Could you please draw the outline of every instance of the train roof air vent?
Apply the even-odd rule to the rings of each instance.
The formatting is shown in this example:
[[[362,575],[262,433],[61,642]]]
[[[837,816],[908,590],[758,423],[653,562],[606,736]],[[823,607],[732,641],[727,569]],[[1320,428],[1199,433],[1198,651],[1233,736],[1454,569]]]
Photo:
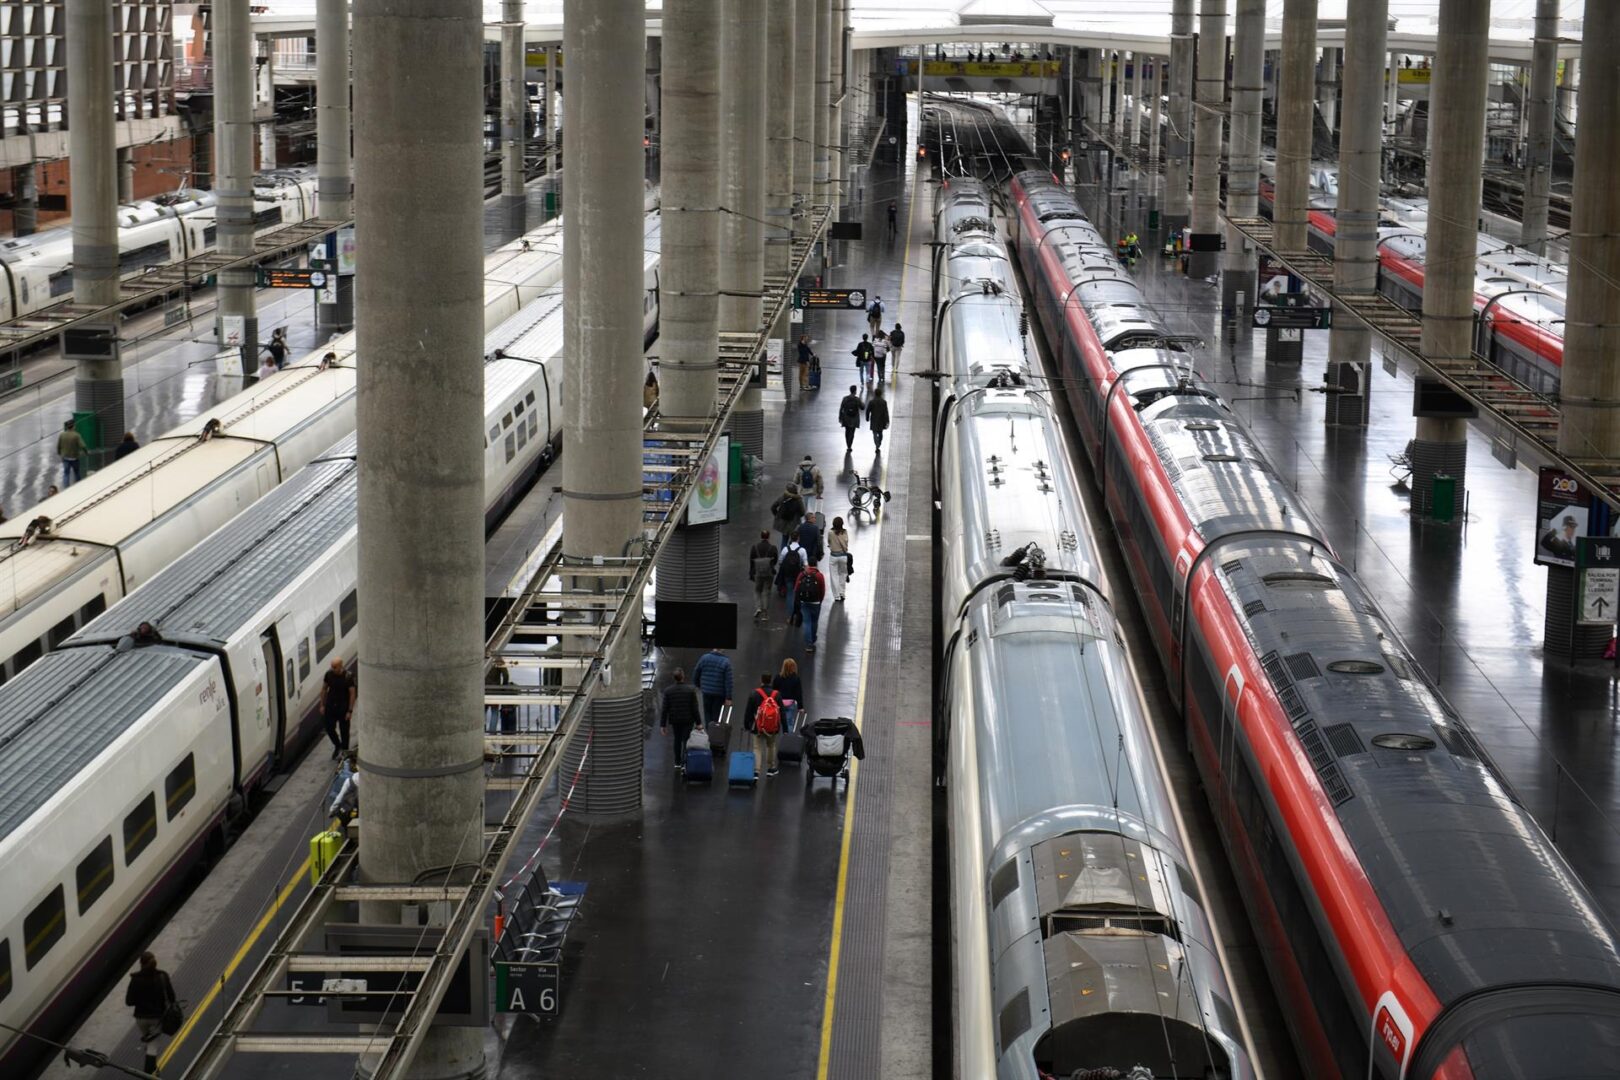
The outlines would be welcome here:
[[[1241,560],[1232,560],[1222,564],[1221,568],[1223,572],[1230,576],[1243,567]]]
[[[1220,425],[1211,421],[1191,421],[1184,424],[1185,430],[1192,431],[1216,431],[1220,430]]]
[[[1319,677],[1321,672],[1311,654],[1307,652],[1303,652],[1290,655],[1284,658],[1291,676],[1295,681]]]
[[[1365,747],[1352,724],[1345,723],[1329,726],[1323,730],[1331,747],[1340,758],[1365,752]]]
[[[1016,596],[1015,586],[1009,583],[1002,586],[996,591],[996,599],[998,606],[1005,606],[1013,602]]]
[[[1005,1054],[1012,1043],[1030,1029],[1031,1017],[1029,994],[1027,987],[1021,990],[1000,1010],[998,1018],[998,1031],[1001,1053]]]
[[[1001,902],[1018,889],[1019,881],[1016,856],[1007,860],[993,874],[990,881],[990,893],[992,909],[999,906]]]
[[[1436,741],[1424,735],[1405,733],[1385,733],[1373,737],[1372,741],[1373,745],[1385,749],[1401,751],[1427,751],[1435,748]]]
[[[1244,459],[1239,455],[1228,453],[1210,453],[1202,455],[1205,462],[1239,462]]]
[[[1255,599],[1248,602],[1244,605],[1244,612],[1247,617],[1252,617],[1267,610],[1264,600]]]
[[[1322,574],[1309,571],[1290,570],[1268,573],[1262,576],[1263,582],[1270,588],[1317,589],[1336,589],[1337,585],[1333,578]]]
[[[1374,675],[1382,673],[1385,669],[1383,665],[1375,662],[1363,660],[1340,660],[1331,662],[1327,665],[1328,671],[1344,674],[1367,675]]]

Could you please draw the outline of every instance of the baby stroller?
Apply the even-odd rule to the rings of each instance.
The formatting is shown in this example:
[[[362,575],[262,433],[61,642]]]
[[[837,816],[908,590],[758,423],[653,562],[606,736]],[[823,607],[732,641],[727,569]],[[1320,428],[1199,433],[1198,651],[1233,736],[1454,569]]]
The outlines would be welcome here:
[[[850,758],[864,759],[864,745],[858,728],[848,717],[817,719],[805,732],[804,752],[806,787],[810,786],[818,776],[832,779],[835,785],[840,777],[848,783]]]

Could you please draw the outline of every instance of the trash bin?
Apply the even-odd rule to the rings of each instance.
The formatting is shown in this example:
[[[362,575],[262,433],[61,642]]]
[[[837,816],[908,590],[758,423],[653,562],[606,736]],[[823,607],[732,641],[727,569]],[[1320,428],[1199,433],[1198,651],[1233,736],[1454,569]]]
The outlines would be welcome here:
[[[20,364],[6,368],[0,372],[0,392],[8,392],[23,388],[23,372]]]
[[[1160,212],[1157,208],[1149,210],[1147,218],[1147,229],[1151,231],[1157,230],[1160,226]]]
[[[545,191],[544,197],[543,221],[549,221],[558,216],[558,208],[559,194],[555,191]]]
[[[1456,479],[1448,474],[1438,473],[1433,476],[1431,495],[1430,516],[1432,520],[1439,522],[1449,522],[1454,519],[1456,512]]]
[[[746,482],[744,471],[743,459],[744,449],[740,441],[734,440],[729,444],[728,465],[728,485],[738,485]]]
[[[100,423],[95,413],[90,411],[75,411],[72,415],[74,429],[78,432],[87,447],[93,450],[99,448],[103,445],[100,439]]]

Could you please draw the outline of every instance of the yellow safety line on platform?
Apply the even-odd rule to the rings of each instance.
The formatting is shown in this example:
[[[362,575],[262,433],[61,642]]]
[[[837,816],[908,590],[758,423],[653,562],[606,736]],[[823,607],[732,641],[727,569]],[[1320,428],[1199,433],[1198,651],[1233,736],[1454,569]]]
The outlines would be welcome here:
[[[846,807],[836,887],[827,985],[816,1075],[817,1080],[826,1080],[828,1075],[843,930],[859,768],[859,762],[852,758],[846,792]],[[873,626],[877,615],[872,602],[875,598],[878,575],[874,573],[868,603],[868,617],[862,649],[855,720],[857,730],[863,726],[867,684],[867,671]],[[909,267],[909,258],[920,173],[915,169],[902,254],[902,268],[896,312],[903,311]],[[878,515],[875,547],[880,551],[884,515]],[[874,566],[879,556],[873,555]]]
[[[190,1014],[158,1061],[159,1070],[164,1069],[217,997],[219,993],[251,951],[271,922],[303,880],[309,868],[309,858],[307,855],[278,894],[274,902],[240,946],[220,976],[213,984],[201,1002]]]

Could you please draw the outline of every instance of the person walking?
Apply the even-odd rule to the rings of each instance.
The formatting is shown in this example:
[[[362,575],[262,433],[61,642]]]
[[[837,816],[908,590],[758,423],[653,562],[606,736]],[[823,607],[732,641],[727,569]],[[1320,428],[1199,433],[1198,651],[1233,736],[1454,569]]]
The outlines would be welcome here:
[[[684,771],[686,744],[694,729],[703,729],[702,701],[698,689],[687,684],[684,669],[677,667],[673,673],[673,682],[662,692],[660,707],[660,731],[666,733],[673,732],[674,767],[678,771]]]
[[[284,369],[288,348],[285,328],[277,328],[272,334],[271,339],[265,347],[277,370]]]
[[[883,394],[883,389],[881,384],[874,389],[873,394],[866,406],[866,414],[867,424],[873,435],[876,450],[881,451],[883,434],[890,424],[890,416],[888,406]]]
[[[807,334],[801,334],[797,346],[798,383],[800,390],[810,390],[810,369],[814,354]]]
[[[772,681],[772,686],[784,708],[784,725],[790,721],[794,712],[804,713],[804,691],[796,660],[788,656],[783,661],[778,674]]]
[[[357,696],[357,687],[351,676],[346,672],[342,658],[335,656],[323,680],[323,724],[327,735],[333,744],[332,760],[337,760],[343,752],[349,749],[352,720]]]
[[[179,1004],[169,974],[158,967],[157,959],[151,951],[140,954],[138,970],[130,974],[124,1003],[132,1008],[144,1054],[144,1072],[156,1076],[158,1055],[155,1043],[163,1035],[164,1017],[172,1009],[178,1010]]]
[[[844,602],[848,579],[852,573],[853,568],[851,559],[849,537],[842,517],[835,517],[826,536],[826,544],[830,559],[831,587],[835,602]]]
[[[887,360],[889,352],[889,345],[886,334],[882,330],[878,330],[873,343],[873,359],[875,371],[875,382],[880,385],[884,382]]]
[[[644,409],[649,413],[656,408],[659,400],[660,390],[660,385],[655,371],[649,369],[643,388],[643,399]]]
[[[889,353],[893,369],[897,375],[900,369],[901,353],[906,341],[906,336],[901,325],[897,322],[889,333]]]
[[[824,546],[819,516],[815,514],[807,514],[801,523],[796,535],[799,546],[804,550],[806,563],[818,563],[824,559]]]
[[[867,313],[870,332],[874,335],[879,329],[884,312],[884,307],[881,296],[875,296],[867,309]]]
[[[761,531],[759,540],[751,547],[749,554],[749,572],[755,595],[755,608],[754,617],[756,621],[764,618],[767,612],[768,597],[775,577],[779,550],[771,540],[769,531]]]
[[[773,526],[782,538],[782,543],[785,547],[796,531],[805,513],[805,504],[796,484],[789,483],[784,487],[784,492],[771,507],[773,515]]]
[[[767,672],[761,676],[760,684],[750,693],[744,712],[744,728],[754,734],[756,768],[762,764],[768,777],[778,775],[777,738],[783,730],[783,708],[781,698],[772,688],[772,675]]]
[[[272,356],[266,354],[262,359],[256,373],[255,382],[260,382],[276,374],[279,370]]]
[[[887,208],[887,234],[890,238],[896,236],[898,232],[898,210],[896,201],[891,201]]]
[[[70,419],[64,422],[63,430],[58,436],[57,451],[61,460],[63,481],[62,487],[66,487],[83,477],[81,462],[87,450],[84,440],[74,427],[74,422]]]
[[[140,445],[132,431],[126,431],[120,443],[114,450],[114,460],[119,460],[140,449]]]
[[[821,472],[810,454],[805,454],[799,464],[796,484],[805,503],[807,512],[814,510],[819,510],[824,496],[824,484]]]
[[[818,640],[818,627],[820,611],[826,590],[825,578],[817,568],[815,560],[811,560],[800,574],[794,590],[798,610],[801,615],[807,652],[816,651]]]
[[[874,348],[870,340],[869,335],[863,334],[860,343],[851,351],[855,359],[859,383],[863,386],[868,384],[870,376],[870,366],[873,362]]]
[[[692,682],[702,695],[705,718],[718,721],[724,708],[732,704],[734,681],[733,668],[729,660],[719,648],[714,648],[699,659],[692,672]]]
[[[852,449],[856,431],[860,428],[864,407],[857,385],[851,385],[848,393],[839,405],[838,420],[844,431],[847,451]]]

